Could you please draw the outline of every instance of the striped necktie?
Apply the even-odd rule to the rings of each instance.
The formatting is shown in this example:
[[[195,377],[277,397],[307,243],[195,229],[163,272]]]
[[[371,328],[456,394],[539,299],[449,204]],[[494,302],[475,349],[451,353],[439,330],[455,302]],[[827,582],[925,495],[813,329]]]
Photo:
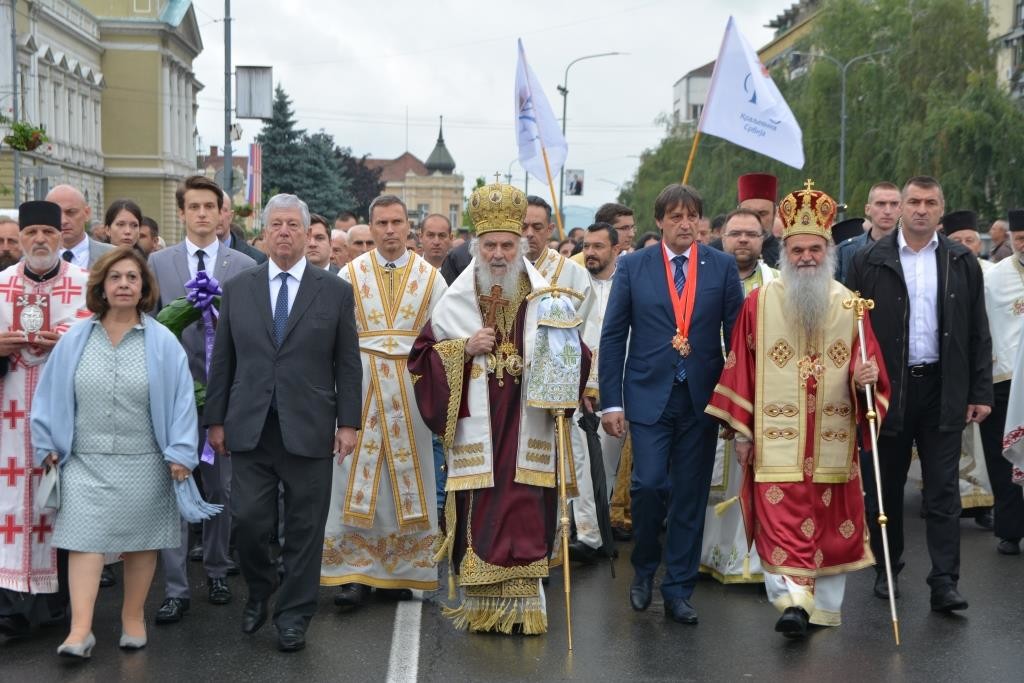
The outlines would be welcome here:
[[[675,266],[674,283],[677,293],[681,295],[686,281],[686,267],[687,255],[677,255],[672,260]],[[675,372],[675,382],[680,383],[686,380],[686,372],[683,358],[680,356],[677,361]]]

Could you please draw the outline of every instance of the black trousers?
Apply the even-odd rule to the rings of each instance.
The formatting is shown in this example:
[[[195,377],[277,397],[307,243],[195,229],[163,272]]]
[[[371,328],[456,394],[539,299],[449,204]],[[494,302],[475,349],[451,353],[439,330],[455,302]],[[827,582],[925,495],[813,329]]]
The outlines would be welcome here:
[[[959,578],[960,542],[959,520],[961,509],[959,490],[959,461],[962,439],[962,431],[948,432],[939,430],[941,375],[937,372],[928,376],[907,378],[905,414],[901,433],[879,435],[879,456],[884,507],[888,520],[887,529],[894,575],[903,568],[904,532],[903,515],[905,486],[913,447],[916,443],[924,483],[922,492],[927,510],[926,525],[926,542],[932,565],[927,581],[933,590],[957,583]],[[877,562],[875,571],[884,572],[884,559],[872,460],[867,458],[862,461],[867,519],[871,537],[871,546]]]
[[[1011,382],[1008,380],[994,384],[994,403],[992,412],[987,419],[980,424],[980,429],[986,464],[995,499],[994,508],[994,532],[996,537],[1003,539],[1024,539],[1024,489],[1012,482],[1012,465],[1002,454],[1002,444],[1007,413]]]
[[[266,600],[273,593],[278,574],[270,553],[270,538],[277,533],[279,483],[283,485],[284,515],[284,542],[281,552],[284,574],[274,611],[274,623],[280,629],[292,627],[306,628],[317,607],[324,530],[329,508],[332,479],[332,459],[300,457],[287,452],[284,446],[277,412],[271,409],[256,449],[249,451],[232,453],[233,468],[231,506],[234,536],[241,572],[247,583],[250,600]]]

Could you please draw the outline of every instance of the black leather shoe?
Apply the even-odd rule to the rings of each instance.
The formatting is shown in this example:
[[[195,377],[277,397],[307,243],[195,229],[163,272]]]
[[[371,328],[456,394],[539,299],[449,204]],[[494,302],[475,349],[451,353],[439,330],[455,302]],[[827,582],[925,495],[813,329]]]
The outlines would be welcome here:
[[[412,599],[412,591],[409,589],[382,589],[378,588],[376,591],[378,599],[389,601],[407,601]]]
[[[931,610],[939,612],[947,612],[965,610],[968,608],[968,603],[958,591],[955,586],[951,585],[942,588],[934,589],[931,594]]]
[[[877,573],[874,585],[874,595],[880,599],[888,600],[889,596],[889,590],[886,573]],[[894,591],[894,597],[898,599],[900,595],[898,582],[898,578],[895,574],[893,577]]]
[[[201,544],[197,544],[189,549],[188,553],[188,557],[190,561],[196,562],[203,561],[204,557],[203,556],[203,547]]]
[[[304,630],[296,627],[288,627],[279,631],[278,636],[278,649],[283,652],[295,652],[304,649],[306,644]]]
[[[103,567],[99,583],[100,587],[111,587],[117,584],[117,580],[115,575],[111,566],[107,565]]]
[[[190,600],[186,598],[166,598],[156,613],[155,619],[155,623],[160,624],[167,624],[179,622],[190,607]]]
[[[1021,555],[1020,543],[1020,539],[1001,539],[997,547],[997,552],[1004,555]]]
[[[370,587],[362,584],[351,583],[343,585],[338,593],[334,598],[334,604],[337,606],[355,608],[361,607],[368,601],[371,590]]]
[[[646,578],[637,576],[634,578],[630,588],[630,602],[633,609],[637,611],[642,611],[648,608],[652,599],[652,593],[653,577]]]
[[[594,564],[599,560],[598,551],[594,549],[582,542],[577,540],[569,544],[569,557],[571,561],[587,564]]]
[[[264,624],[267,618],[267,600],[259,600],[249,599],[246,604],[243,610],[242,621],[242,631],[247,634],[252,634],[259,630]]]
[[[218,605],[225,605],[230,603],[232,599],[232,593],[225,578],[208,578],[208,584],[209,588],[208,595],[208,599],[211,604]]]
[[[807,612],[803,609],[799,607],[790,607],[785,609],[783,615],[780,617],[775,626],[775,631],[780,633],[787,638],[800,639],[806,636],[809,618]]]
[[[620,527],[612,526],[612,536],[615,541],[626,542],[633,540],[633,535],[632,531]]]
[[[667,617],[678,623],[693,625],[698,624],[698,616],[696,611],[686,598],[679,598],[665,601],[665,613]]]

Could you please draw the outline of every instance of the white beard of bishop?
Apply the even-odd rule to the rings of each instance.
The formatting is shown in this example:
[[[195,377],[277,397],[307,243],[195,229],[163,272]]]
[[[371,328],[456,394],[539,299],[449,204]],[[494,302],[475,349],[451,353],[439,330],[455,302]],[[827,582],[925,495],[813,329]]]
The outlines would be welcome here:
[[[809,339],[824,329],[828,316],[830,304],[830,288],[836,263],[835,250],[830,247],[823,262],[815,268],[801,268],[791,263],[785,253],[780,263],[780,269],[785,288],[785,309],[787,318],[793,323],[798,324]]]

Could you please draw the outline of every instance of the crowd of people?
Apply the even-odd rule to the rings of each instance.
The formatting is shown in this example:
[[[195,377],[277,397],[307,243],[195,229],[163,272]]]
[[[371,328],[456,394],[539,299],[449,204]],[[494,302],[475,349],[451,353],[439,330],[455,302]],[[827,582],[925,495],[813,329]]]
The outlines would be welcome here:
[[[723,582],[763,582],[783,636],[802,639],[813,626],[839,626],[847,572],[873,565],[877,598],[898,597],[903,554],[903,496],[909,473],[920,470],[930,563],[931,610],[948,613],[968,608],[960,589],[959,519],[965,513],[994,530],[999,554],[1019,554],[1024,531],[1024,495],[1002,441],[1024,421],[1024,409],[1011,401],[1024,308],[1024,211],[992,225],[987,259],[975,213],[947,210],[939,181],[926,176],[871,187],[863,219],[836,221],[837,203],[811,181],[782,196],[772,175],[753,173],[738,178],[736,209],[710,220],[697,189],[671,184],[654,201],[655,229],[639,235],[631,207],[605,203],[591,225],[558,238],[550,204],[504,183],[479,186],[468,199],[473,235],[436,213],[413,222],[401,197],[384,194],[372,201],[365,219],[343,211],[332,222],[289,193],[270,198],[251,242],[236,224],[229,195],[204,175],[184,178],[175,196],[185,239],[169,246],[133,200],[115,200],[87,234],[92,213],[81,191],[63,184],[0,225],[0,635],[30,638],[46,625],[68,627],[59,655],[87,660],[96,644],[91,625],[99,588],[118,582],[112,565],[123,561],[122,649],[142,649],[149,640],[144,605],[159,563],[164,596],[153,623],[178,624],[192,606],[188,562],[202,562],[207,601],[220,606],[235,601],[228,577],[240,573],[245,586],[240,630],[251,635],[272,618],[280,651],[301,651],[323,585],[341,610],[358,611],[370,599],[407,600],[448,580],[448,618],[467,630],[540,635],[548,630],[545,585],[551,566],[616,557],[616,544],[632,541],[629,603],[638,612],[651,606],[657,572],[667,617],[684,625],[699,623],[692,599],[701,572]],[[559,484],[566,485],[571,513],[560,516]],[[883,560],[882,533],[891,551],[891,582]],[[570,534],[567,557],[557,541]]]

